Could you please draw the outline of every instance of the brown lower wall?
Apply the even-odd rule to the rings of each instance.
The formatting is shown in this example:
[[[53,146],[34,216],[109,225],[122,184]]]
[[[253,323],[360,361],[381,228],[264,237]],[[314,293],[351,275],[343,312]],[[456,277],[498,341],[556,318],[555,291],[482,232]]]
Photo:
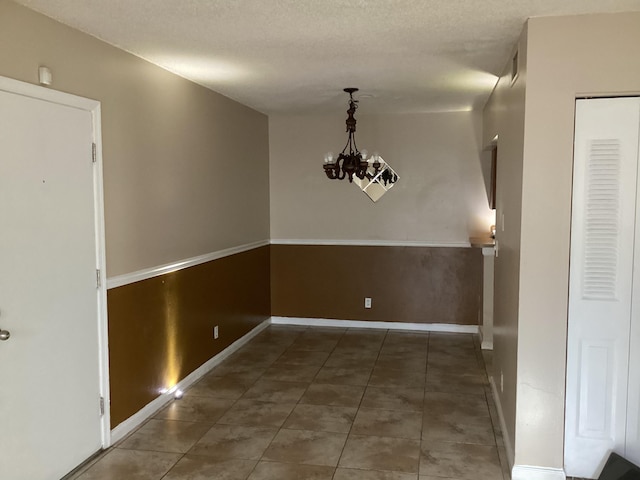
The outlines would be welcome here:
[[[270,316],[269,271],[269,247],[262,247],[161,276],[108,290],[111,420],[112,428],[128,418],[157,397],[160,389],[170,387]],[[214,324],[219,326],[219,339],[214,341],[212,332]]]
[[[271,303],[273,316],[424,323],[477,324],[480,305],[482,277],[482,255],[480,249],[445,247],[316,246],[300,245],[271,245]],[[372,309],[364,309],[364,297],[372,297]]]

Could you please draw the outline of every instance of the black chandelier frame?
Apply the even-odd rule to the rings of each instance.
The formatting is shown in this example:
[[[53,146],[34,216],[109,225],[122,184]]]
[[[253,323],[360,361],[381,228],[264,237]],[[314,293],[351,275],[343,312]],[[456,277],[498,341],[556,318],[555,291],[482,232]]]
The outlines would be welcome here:
[[[367,160],[365,155],[358,150],[355,139],[356,125],[355,113],[358,107],[358,100],[353,99],[353,94],[360,89],[351,87],[343,90],[349,94],[349,107],[347,111],[346,128],[348,135],[347,143],[342,151],[335,160],[330,157],[325,159],[324,169],[326,174],[329,179],[333,179],[342,180],[347,178],[351,184],[354,176],[362,180],[365,178],[372,179],[378,174],[382,165],[376,155],[371,165]],[[373,173],[369,173],[369,168],[373,168]]]

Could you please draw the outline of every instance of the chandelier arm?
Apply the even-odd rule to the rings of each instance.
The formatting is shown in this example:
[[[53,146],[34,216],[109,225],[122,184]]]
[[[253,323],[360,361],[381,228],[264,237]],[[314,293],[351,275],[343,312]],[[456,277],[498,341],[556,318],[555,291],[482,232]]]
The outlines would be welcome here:
[[[355,139],[355,135],[353,135],[353,146],[356,152],[359,153],[361,153],[358,150]]]
[[[340,165],[340,161],[339,160],[336,164],[338,168],[336,170],[337,172],[336,177],[338,180],[342,180],[345,178],[346,174],[343,167],[344,165],[344,157],[342,160],[342,165]]]
[[[342,154],[344,154],[346,151],[348,147],[350,147],[351,141],[351,135],[349,135],[347,142],[341,153]],[[352,150],[350,149],[350,153]]]

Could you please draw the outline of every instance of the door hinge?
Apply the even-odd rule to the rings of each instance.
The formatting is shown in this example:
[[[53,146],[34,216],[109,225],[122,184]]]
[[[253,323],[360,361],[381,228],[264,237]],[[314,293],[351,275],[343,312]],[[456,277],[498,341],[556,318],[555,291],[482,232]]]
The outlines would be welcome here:
[[[101,286],[101,273],[100,269],[97,269],[96,272],[96,278],[97,288],[100,288]]]
[[[92,162],[95,163],[96,163],[97,159],[97,148],[96,143],[92,143]]]
[[[105,412],[105,402],[104,397],[100,396],[99,402],[100,410],[100,415],[103,416]]]

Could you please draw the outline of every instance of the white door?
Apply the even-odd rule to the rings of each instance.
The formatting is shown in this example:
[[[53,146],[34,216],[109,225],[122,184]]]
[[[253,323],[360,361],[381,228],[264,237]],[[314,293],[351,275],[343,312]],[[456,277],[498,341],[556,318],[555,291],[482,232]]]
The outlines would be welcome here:
[[[0,78],[0,244],[0,327],[9,338],[0,343],[0,478],[10,480],[57,480],[101,448],[103,444],[103,423],[99,404],[102,395],[99,315],[100,291],[97,287],[96,274],[99,257],[96,240],[99,221],[96,216],[92,151],[94,132],[92,112],[52,101],[44,101],[25,94],[12,93],[13,87],[33,93],[43,89]]]
[[[630,337],[633,333],[637,338],[640,325],[636,304],[632,315],[634,276],[639,278],[634,290],[639,291],[640,269],[634,267],[634,253],[640,251],[635,232],[638,227],[636,200],[638,169],[638,148],[640,121],[640,99],[636,98],[577,100],[576,107],[573,200],[571,241],[568,333],[565,450],[565,468],[567,475],[596,479],[611,450],[628,457],[640,455],[627,443],[628,423],[634,417],[637,437],[638,395],[637,386],[640,381],[637,351],[634,359],[635,365],[630,364]],[[628,401],[635,394],[635,404]]]

